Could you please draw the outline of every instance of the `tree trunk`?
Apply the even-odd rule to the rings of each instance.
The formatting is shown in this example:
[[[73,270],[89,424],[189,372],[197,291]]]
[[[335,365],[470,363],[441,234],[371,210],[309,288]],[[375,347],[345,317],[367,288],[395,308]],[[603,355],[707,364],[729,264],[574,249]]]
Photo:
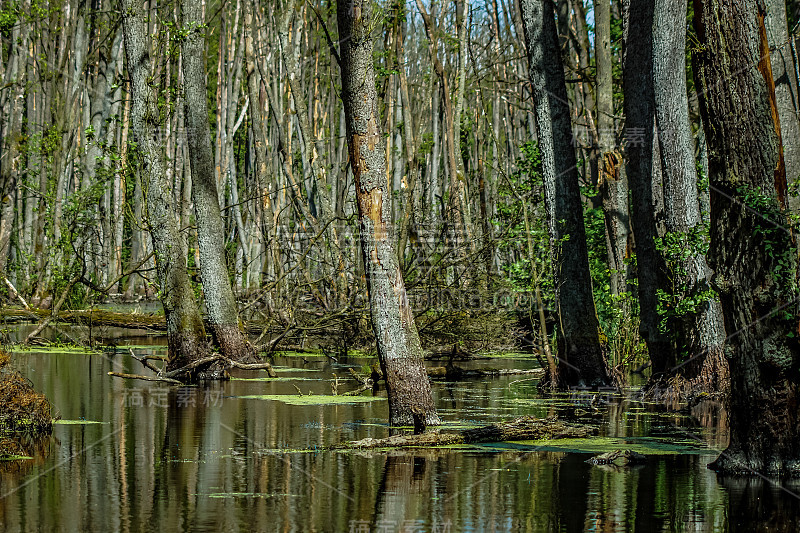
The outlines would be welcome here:
[[[589,386],[594,387],[608,386],[611,382],[606,366],[593,297],[578,179],[578,172],[571,127],[564,73],[560,58],[557,33],[552,0],[521,0],[524,30],[527,43],[537,128],[544,178],[545,199],[552,251],[557,303],[561,325],[559,329],[559,357],[558,376],[553,376],[561,387]]]
[[[655,124],[654,107],[652,40],[654,5],[651,0],[625,0],[624,9],[625,27],[623,70],[624,105],[626,120],[626,171],[631,191],[632,228],[634,232],[640,312],[640,334],[646,343],[654,372],[663,372],[672,368],[670,361],[670,344],[660,328],[661,317],[658,312],[658,290],[667,286],[666,267],[656,248],[656,239],[663,236],[663,202],[657,142],[654,133]]]
[[[798,81],[796,75],[795,59],[792,55],[785,0],[766,0],[767,13],[765,19],[765,23],[771,54],[771,63],[775,85],[776,100],[781,127],[787,178],[790,183],[800,178],[800,103],[798,99]]]
[[[373,49],[370,33],[372,10],[371,0],[347,0],[339,2],[337,12],[341,52],[342,97],[346,115],[348,144],[355,182],[361,233],[361,244],[365,266],[371,313],[381,367],[386,378],[391,425],[407,425],[413,423],[413,412],[422,413],[428,425],[439,425],[439,419],[433,402],[430,385],[424,367],[420,341],[397,260],[391,216],[391,193],[387,183],[384,139],[380,131],[373,65]]]
[[[670,271],[671,285],[663,288],[669,296],[667,331],[671,338],[670,373],[703,368],[700,363],[711,350],[720,350],[725,336],[721,310],[718,299],[709,289],[710,273],[704,253],[705,240],[698,193],[696,165],[688,111],[689,107],[686,86],[686,8],[682,3],[671,0],[655,0],[653,24],[653,81],[655,110],[662,171],[666,235],[661,253]],[[725,369],[718,369],[717,375],[721,378],[726,374]],[[709,384],[718,390],[724,383]],[[688,302],[695,303],[680,311],[678,306],[686,306]],[[723,361],[714,356],[710,361]],[[692,379],[690,372],[686,377]]]
[[[155,91],[148,82],[151,70],[151,60],[148,51],[150,44],[141,3],[137,0],[122,0],[124,38],[128,72],[131,82],[131,109],[130,118],[140,155],[142,168],[142,178],[146,199],[146,212],[156,257],[157,272],[160,288],[160,298],[163,305],[168,331],[168,369],[173,370],[208,355],[203,322],[188,278],[186,258],[182,253],[179,233],[174,215],[175,209],[170,192],[170,185],[166,180],[159,147],[156,142],[155,129],[158,125],[159,110],[156,105]]]
[[[187,133],[192,180],[192,198],[194,205],[203,292],[212,333],[222,352],[226,357],[236,360],[250,359],[254,357],[253,350],[239,326],[239,318],[225,257],[224,223],[221,216],[216,185],[210,129],[208,118],[204,35],[201,4],[199,0],[183,0],[181,4],[183,30],[187,32],[182,42],[182,62],[183,68]]]
[[[621,163],[621,156],[615,150],[615,134],[613,100],[613,85],[612,69],[610,0],[594,0],[595,26],[595,53],[597,76],[596,87],[598,146],[599,156],[598,167],[598,183],[602,198],[608,249],[609,268],[611,273],[611,294],[616,295],[627,291],[628,279],[628,267],[625,262],[628,256],[628,240],[630,232],[630,225],[628,205],[628,189]]]
[[[720,296],[726,330],[730,335],[725,348],[731,371],[730,418],[730,445],[710,467],[720,472],[800,475],[800,421],[797,407],[800,397],[798,326],[797,260],[792,235],[784,226],[787,208],[787,188],[778,111],[762,3],[758,0],[731,2],[720,0],[695,0],[694,23],[699,43],[692,58],[708,145],[711,193],[711,246],[708,260],[714,272],[713,283]]]

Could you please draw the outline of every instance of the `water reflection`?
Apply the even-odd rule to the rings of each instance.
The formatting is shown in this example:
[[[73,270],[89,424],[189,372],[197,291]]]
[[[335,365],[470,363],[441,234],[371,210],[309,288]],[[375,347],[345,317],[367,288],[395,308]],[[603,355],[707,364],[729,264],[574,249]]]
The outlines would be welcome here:
[[[287,357],[275,363],[284,367],[279,381],[233,381],[204,388],[180,388],[108,378],[106,371],[139,372],[128,355],[26,354],[15,363],[50,398],[64,420],[99,422],[56,426],[44,450],[15,470],[0,470],[0,531],[140,531],[147,530],[228,531],[385,531],[705,531],[798,530],[799,500],[771,482],[719,479],[705,467],[714,454],[650,456],[645,466],[629,469],[594,467],[586,464],[587,454],[503,449],[489,446],[468,449],[333,453],[318,448],[345,440],[388,435],[386,401],[336,405],[289,405],[276,401],[240,398],[253,395],[306,393],[330,394],[332,374],[346,375],[346,371],[325,360],[311,364]],[[713,448],[724,446],[724,415],[713,409],[696,414],[706,426],[621,400],[594,408],[562,398],[539,402],[533,396],[533,384],[508,378],[475,382],[435,384],[436,399],[447,422],[486,422],[528,413],[544,416],[554,412],[601,425],[601,435],[615,437],[669,435],[701,440]]]

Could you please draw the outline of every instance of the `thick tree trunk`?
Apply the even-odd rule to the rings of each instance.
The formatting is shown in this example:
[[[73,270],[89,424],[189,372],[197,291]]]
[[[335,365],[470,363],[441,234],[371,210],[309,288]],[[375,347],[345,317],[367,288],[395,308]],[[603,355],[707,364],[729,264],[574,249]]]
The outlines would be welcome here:
[[[654,95],[652,75],[652,35],[654,8],[653,0],[624,0],[625,30],[623,69],[623,86],[626,123],[626,172],[631,192],[632,229],[634,234],[640,311],[640,335],[645,340],[655,373],[671,369],[669,341],[659,328],[661,317],[658,313],[658,290],[667,286],[666,267],[656,248],[656,239],[663,236],[663,201],[657,141],[655,136]]]
[[[798,343],[797,260],[791,234],[785,227],[787,185],[782,151],[781,132],[762,3],[758,0],[731,2],[723,0],[695,0],[694,24],[699,42],[692,58],[708,145],[711,193],[711,247],[708,260],[714,272],[713,283],[720,296],[726,329],[730,336],[724,349],[731,369],[730,420],[730,446],[710,467],[722,472],[800,475],[800,421],[797,406],[800,401],[800,347]]]
[[[160,288],[160,298],[164,308],[168,334],[168,369],[173,370],[206,356],[208,352],[203,323],[187,273],[187,264],[180,245],[180,236],[174,215],[175,209],[170,192],[171,188],[165,178],[164,167],[159,148],[156,142],[155,128],[158,124],[159,111],[156,106],[156,95],[148,80],[151,70],[151,60],[148,52],[150,45],[142,5],[138,0],[122,0],[124,38],[128,72],[131,82],[131,112],[130,117],[142,164],[142,175],[147,205],[147,217],[156,257],[157,272]]]
[[[696,376],[682,371],[701,369],[703,365],[686,363],[696,359],[703,360],[708,352],[721,350],[725,335],[719,301],[710,290],[709,282],[711,274],[702,248],[705,241],[698,194],[696,166],[688,110],[685,49],[686,35],[686,10],[684,4],[671,0],[655,0],[653,27],[653,82],[655,110],[663,180],[665,223],[665,245],[661,253],[670,268],[672,285],[664,288],[670,296],[672,316],[667,319],[667,331],[671,338],[670,374],[680,373],[690,380]],[[696,302],[689,308],[677,313],[677,305],[688,302]],[[717,373],[721,377],[727,374],[724,368]],[[725,361],[716,356],[708,361]]]
[[[239,326],[239,318],[225,257],[224,226],[220,211],[215,177],[207,101],[204,30],[200,0],[182,0],[181,5],[183,30],[187,33],[182,42],[186,122],[188,130],[187,136],[192,179],[192,197],[195,212],[202,284],[205,302],[212,333],[222,352],[226,357],[236,360],[250,359],[254,357],[253,349]]]
[[[536,116],[536,123],[544,176],[545,201],[551,242],[558,310],[560,319],[559,338],[559,360],[557,382],[559,386],[608,386],[611,382],[606,366],[593,297],[578,179],[577,163],[574,148],[564,73],[560,58],[553,4],[552,0],[521,0],[524,29],[528,50]]]
[[[391,425],[407,425],[413,423],[413,411],[421,412],[428,425],[439,425],[439,419],[433,401],[430,384],[425,371],[419,337],[397,260],[391,216],[391,193],[387,183],[384,139],[380,131],[374,76],[371,35],[372,9],[370,0],[344,0],[339,2],[337,10],[341,52],[342,95],[346,116],[348,142],[356,189],[361,233],[361,244],[365,266],[371,313],[381,367],[386,378]]]

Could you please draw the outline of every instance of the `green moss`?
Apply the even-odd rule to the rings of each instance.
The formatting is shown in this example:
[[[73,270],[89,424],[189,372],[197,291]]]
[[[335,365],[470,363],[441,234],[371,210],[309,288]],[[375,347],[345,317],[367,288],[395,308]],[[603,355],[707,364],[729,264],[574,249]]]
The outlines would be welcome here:
[[[290,405],[306,406],[309,405],[330,405],[339,404],[366,403],[374,401],[386,400],[386,398],[370,396],[347,396],[313,395],[260,395],[238,396],[238,398],[245,399],[270,400],[280,401]]]
[[[73,345],[63,345],[35,346],[13,345],[10,348],[12,353],[26,353],[49,354],[89,354],[98,353],[98,352],[84,347]]]

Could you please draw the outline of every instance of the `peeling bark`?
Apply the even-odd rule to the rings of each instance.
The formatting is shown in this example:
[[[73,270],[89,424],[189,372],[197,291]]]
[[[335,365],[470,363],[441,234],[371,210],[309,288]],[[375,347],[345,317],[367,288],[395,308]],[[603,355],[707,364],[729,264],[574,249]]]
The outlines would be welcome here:
[[[386,155],[383,137],[380,131],[372,56],[373,46],[369,31],[372,18],[371,0],[341,0],[337,12],[341,52],[342,99],[344,103],[349,151],[355,182],[360,224],[362,254],[364,259],[372,320],[381,368],[386,378],[391,425],[412,425],[414,411],[421,412],[428,426],[440,424],[433,401],[430,384],[423,363],[423,356],[414,318],[397,261],[391,217],[391,198],[386,175]]]

